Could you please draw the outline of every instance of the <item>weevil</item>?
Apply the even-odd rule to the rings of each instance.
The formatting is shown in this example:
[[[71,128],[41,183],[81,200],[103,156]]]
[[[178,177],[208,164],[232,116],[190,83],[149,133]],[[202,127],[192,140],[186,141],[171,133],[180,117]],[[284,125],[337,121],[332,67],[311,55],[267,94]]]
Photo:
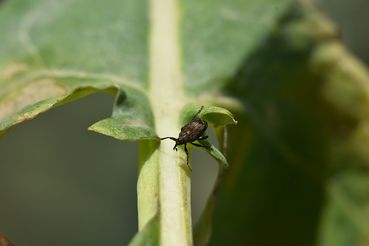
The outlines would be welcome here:
[[[177,146],[184,145],[184,149],[186,154],[187,162],[187,166],[188,166],[190,170],[192,170],[191,166],[189,164],[189,153],[187,148],[187,144],[189,143],[195,146],[207,148],[208,147],[197,143],[194,143],[194,141],[199,140],[203,140],[208,138],[208,136],[204,135],[205,132],[208,126],[208,123],[200,118],[199,117],[200,112],[203,110],[204,106],[202,106],[195,115],[190,122],[189,122],[182,127],[180,132],[178,138],[172,137],[166,137],[160,138],[160,140],[169,139],[175,141],[175,146],[174,144],[173,150],[174,150],[178,151]]]

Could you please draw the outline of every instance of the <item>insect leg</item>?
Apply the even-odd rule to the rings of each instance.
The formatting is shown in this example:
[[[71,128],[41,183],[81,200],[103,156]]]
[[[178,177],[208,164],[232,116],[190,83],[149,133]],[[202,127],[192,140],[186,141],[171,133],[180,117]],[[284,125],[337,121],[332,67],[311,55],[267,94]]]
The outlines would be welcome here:
[[[160,140],[170,139],[176,142],[175,147],[174,145],[173,150],[177,150],[175,151],[179,150],[177,148],[177,139],[173,137],[163,137],[165,138],[160,138]]]
[[[184,148],[186,155],[187,165],[190,170],[191,172],[192,170],[192,169],[189,163],[189,153],[187,148],[187,144],[184,144]]]
[[[205,135],[200,137],[199,136],[198,140],[204,140],[208,138],[209,137]]]
[[[202,145],[197,143],[191,142],[191,144],[198,147],[202,147],[207,149],[210,148],[204,145]]]
[[[177,141],[177,139],[173,137],[163,137],[165,138],[160,138],[160,140],[170,139],[174,141]]]

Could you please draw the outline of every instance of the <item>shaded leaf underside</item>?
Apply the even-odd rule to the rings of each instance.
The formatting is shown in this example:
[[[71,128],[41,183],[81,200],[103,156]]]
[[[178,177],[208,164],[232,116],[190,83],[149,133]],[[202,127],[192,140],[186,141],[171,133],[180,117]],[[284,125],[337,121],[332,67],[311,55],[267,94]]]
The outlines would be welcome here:
[[[41,0],[37,1],[10,1],[3,4],[0,10],[0,29],[3,37],[0,51],[0,122],[7,121],[1,124],[0,132],[24,119],[28,119],[54,106],[65,102],[77,92],[83,95],[82,88],[91,87],[101,91],[110,87],[115,87],[136,105],[127,105],[131,110],[135,106],[138,131],[137,139],[152,136],[154,129],[150,104],[155,98],[148,97],[149,56],[148,43],[150,42],[149,23],[150,3],[145,1],[110,1],[102,3],[101,1],[63,1],[59,2]],[[265,35],[283,10],[287,1],[281,1],[277,4],[272,1],[251,1],[247,2],[231,1],[224,3],[217,1],[178,1],[182,16],[178,32],[182,38],[181,42],[184,88],[189,98],[193,95],[200,95],[204,92],[215,91],[225,80],[232,75],[242,59]],[[91,128],[104,133],[109,133],[121,139],[132,139],[133,136],[117,136],[114,131],[119,120],[101,122]],[[119,101],[113,113],[113,118],[132,117],[126,112],[122,114],[116,111],[118,107],[124,108],[124,103]],[[258,16],[257,25],[251,16]],[[210,44],[207,40],[214,40]],[[153,4],[162,4],[158,1]],[[262,9],[267,5],[266,11]]]

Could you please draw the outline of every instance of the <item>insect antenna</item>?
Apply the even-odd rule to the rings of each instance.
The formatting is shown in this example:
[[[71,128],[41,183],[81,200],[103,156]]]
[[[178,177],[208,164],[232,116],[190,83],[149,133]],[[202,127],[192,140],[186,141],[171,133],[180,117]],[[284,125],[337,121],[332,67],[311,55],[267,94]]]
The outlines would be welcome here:
[[[200,113],[204,108],[204,106],[201,106],[201,107],[192,119],[193,120],[197,118]]]

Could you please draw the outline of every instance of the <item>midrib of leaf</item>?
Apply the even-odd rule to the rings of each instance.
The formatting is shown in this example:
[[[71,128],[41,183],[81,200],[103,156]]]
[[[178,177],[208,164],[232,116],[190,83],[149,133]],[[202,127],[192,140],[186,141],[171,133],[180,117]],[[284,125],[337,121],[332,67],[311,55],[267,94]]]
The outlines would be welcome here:
[[[138,188],[139,196],[147,196],[157,200],[152,200],[150,205],[147,199],[145,199],[145,204],[138,204],[139,207],[145,208],[145,214],[140,214],[139,225],[141,229],[159,210],[160,216],[160,245],[192,245],[191,213],[190,204],[190,179],[186,163],[186,156],[182,149],[179,149],[178,153],[173,151],[173,141],[162,141],[159,148],[155,149],[153,154],[142,166],[140,173]],[[179,120],[180,112],[187,100],[183,92],[184,88],[182,81],[181,61],[178,25],[179,27],[178,3],[174,0],[150,0],[150,28],[151,32],[150,39],[150,60],[149,95],[153,110],[155,122],[156,131],[159,136],[177,136],[180,129]],[[152,190],[140,190],[140,182],[145,182],[144,172],[148,174],[148,178],[152,180],[152,176],[157,173],[158,181],[157,180],[158,191],[158,198],[153,197]]]

